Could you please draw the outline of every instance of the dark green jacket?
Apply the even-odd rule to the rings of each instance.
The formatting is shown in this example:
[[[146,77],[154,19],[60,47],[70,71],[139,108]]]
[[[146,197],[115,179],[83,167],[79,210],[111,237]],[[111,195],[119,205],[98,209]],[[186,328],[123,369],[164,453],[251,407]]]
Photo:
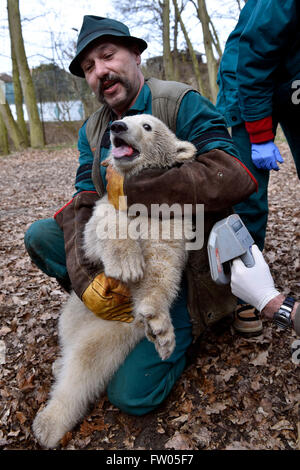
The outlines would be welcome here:
[[[228,126],[236,125],[243,121],[252,122],[272,115],[275,97],[287,103],[292,95],[291,83],[300,77],[300,0],[248,0],[241,13],[237,26],[228,38],[219,69],[218,81],[220,89],[217,104],[217,108],[226,118]]]

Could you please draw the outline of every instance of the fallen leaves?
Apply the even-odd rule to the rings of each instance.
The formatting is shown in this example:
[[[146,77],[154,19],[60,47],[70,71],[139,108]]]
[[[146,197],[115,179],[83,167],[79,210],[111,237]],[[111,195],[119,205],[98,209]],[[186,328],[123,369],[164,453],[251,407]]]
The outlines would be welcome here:
[[[2,340],[0,340],[0,365],[5,364],[6,360],[6,345],[4,341]]]
[[[294,333],[282,332],[265,320],[262,336],[250,339],[240,338],[229,326],[222,331],[210,330],[196,347],[189,364],[164,403],[156,411],[140,417],[130,416],[118,410],[108,402],[106,395],[100,398],[88,415],[70,432],[63,437],[60,444],[63,449],[167,449],[173,450],[222,449],[250,450],[257,449],[287,450],[300,448],[300,419],[298,411],[300,367],[292,363],[290,347],[295,337]],[[61,306],[67,297],[54,280],[48,278],[33,265],[25,251],[23,239],[25,231],[35,219],[49,217],[69,200],[74,191],[73,183],[77,167],[77,152],[71,148],[55,152],[34,150],[14,154],[0,160],[0,177],[7,183],[1,194],[0,216],[1,220],[0,269],[1,273],[0,310],[0,449],[40,449],[32,435],[31,424],[38,409],[45,406],[52,380],[52,365],[60,351],[57,342],[57,322]],[[279,145],[286,161],[279,171],[271,173],[270,194],[270,213],[265,253],[279,290],[300,297],[299,268],[300,233],[299,226],[300,213],[296,195],[298,182],[293,163],[285,143]]]
[[[255,366],[263,366],[267,364],[268,355],[268,351],[262,351],[262,352],[258,354],[258,356],[251,360],[250,359],[250,364],[252,364]]]
[[[169,449],[182,450],[191,450],[195,449],[193,442],[189,436],[185,434],[179,433],[181,432],[176,432],[173,437],[166,442],[165,447],[165,448]]]

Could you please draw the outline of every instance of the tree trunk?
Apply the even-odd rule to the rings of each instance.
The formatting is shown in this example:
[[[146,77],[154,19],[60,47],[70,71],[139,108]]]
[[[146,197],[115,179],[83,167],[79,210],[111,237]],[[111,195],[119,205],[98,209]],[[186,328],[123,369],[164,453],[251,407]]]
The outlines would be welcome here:
[[[7,102],[4,104],[0,104],[0,111],[3,120],[10,136],[12,140],[17,151],[23,150],[26,146],[24,139],[20,130],[17,124],[14,119],[9,106]]]
[[[5,155],[9,154],[9,148],[7,131],[1,112],[0,113],[0,154]],[[0,104],[0,106],[4,106],[2,105]]]
[[[18,67],[16,58],[12,41],[11,42],[11,50],[12,66],[13,80],[14,94],[16,109],[17,119],[17,123],[22,134],[24,139],[25,144],[28,148],[29,144],[29,140],[26,123],[25,122],[23,110],[23,95],[20,80]]]
[[[222,48],[220,42],[217,32],[213,23],[210,18],[210,25],[213,33],[212,35],[213,43],[215,47],[219,57],[220,60],[223,54]]]
[[[200,19],[202,27],[204,43],[206,57],[207,61],[208,73],[212,102],[216,103],[218,92],[217,77],[218,69],[218,65],[217,61],[214,56],[213,50],[213,46],[214,40],[209,27],[211,21],[207,11],[205,0],[198,0],[198,18]]]
[[[179,63],[178,44],[178,36],[179,20],[178,16],[175,10],[174,27],[173,46],[173,52],[174,50],[173,58],[174,78],[176,81],[180,81]]]
[[[8,13],[9,27],[17,62],[20,75],[21,83],[29,119],[31,147],[44,147],[44,142],[43,131],[41,122],[39,116],[34,86],[28,65],[23,41],[19,7],[19,0],[7,0]]]
[[[206,95],[202,78],[197,58],[195,53],[191,42],[187,31],[183,22],[182,17],[179,11],[178,7],[177,0],[173,0],[176,15],[180,23],[181,29],[184,35],[187,46],[191,57],[194,71],[197,83],[197,87],[199,92],[204,96],[206,96]]]
[[[162,9],[163,36],[163,60],[165,75],[165,80],[174,80],[174,72],[173,63],[170,46],[170,0],[163,0]]]

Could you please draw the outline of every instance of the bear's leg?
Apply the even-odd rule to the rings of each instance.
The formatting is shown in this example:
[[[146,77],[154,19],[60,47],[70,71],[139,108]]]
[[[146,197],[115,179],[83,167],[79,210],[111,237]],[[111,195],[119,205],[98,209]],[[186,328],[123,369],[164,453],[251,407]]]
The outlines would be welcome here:
[[[90,313],[91,317],[97,321],[82,323],[77,331],[77,336],[70,336],[65,342],[60,365],[57,375],[57,379],[52,389],[50,399],[46,407],[36,415],[33,425],[34,433],[40,444],[48,448],[54,448],[66,432],[70,430],[84,415],[90,402],[96,399],[104,390],[109,380],[124,360],[128,353],[144,335],[143,328],[136,325],[103,320],[94,316]]]
[[[132,290],[137,318],[141,316],[144,322],[146,330],[146,335],[149,340],[154,342],[156,348],[160,356],[163,360],[167,359],[173,352],[175,345],[175,337],[174,330],[170,316],[170,308],[179,290],[182,271],[185,260],[185,254],[181,242],[175,242],[163,243],[159,240],[156,244],[155,242],[145,243],[145,251],[146,267],[143,279],[139,283],[137,289],[133,285]]]
[[[121,409],[123,412],[140,416],[155,410],[166,398],[172,389],[175,383],[183,371],[186,364],[186,352],[193,340],[192,329],[189,313],[187,309],[187,288],[186,284],[183,280],[180,286],[180,291],[173,304],[170,311],[176,337],[176,346],[171,356],[166,360],[162,361],[155,348],[154,344],[145,338],[132,350],[109,383],[107,389],[108,398],[112,404]]]

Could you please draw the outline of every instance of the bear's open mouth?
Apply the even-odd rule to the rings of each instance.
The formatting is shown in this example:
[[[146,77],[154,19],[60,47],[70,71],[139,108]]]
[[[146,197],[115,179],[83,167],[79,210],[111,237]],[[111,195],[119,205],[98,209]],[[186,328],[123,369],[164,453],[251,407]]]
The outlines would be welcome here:
[[[127,157],[128,159],[132,159],[136,157],[141,153],[126,142],[126,141],[116,136],[113,140],[113,144],[112,153],[113,157],[118,159]]]

